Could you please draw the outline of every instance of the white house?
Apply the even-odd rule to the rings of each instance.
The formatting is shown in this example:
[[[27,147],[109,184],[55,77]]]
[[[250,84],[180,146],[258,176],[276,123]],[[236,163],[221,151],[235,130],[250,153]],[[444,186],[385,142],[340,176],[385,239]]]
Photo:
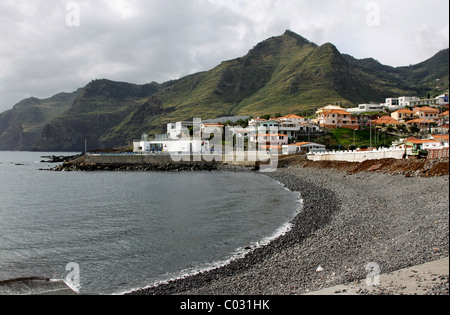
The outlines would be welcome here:
[[[400,107],[404,107],[411,106],[411,102],[414,101],[420,100],[421,99],[417,97],[403,96],[398,98]]]
[[[269,120],[259,119],[251,119],[253,120],[249,121],[249,126],[253,126],[257,128],[266,128],[268,131],[271,127],[275,127],[278,128],[280,123],[279,121],[273,119]]]
[[[257,144],[259,149],[274,151],[281,151],[283,145],[287,145],[289,140],[287,135],[281,134],[272,134],[268,133],[270,134],[259,134],[251,135],[250,138],[250,142],[256,143]]]
[[[175,123],[171,123],[167,124],[167,133],[170,139],[179,139],[184,135],[189,135],[189,127],[193,127],[193,122],[177,122]]]
[[[443,134],[445,135],[434,135],[430,137],[430,141],[431,140],[439,141],[444,147],[449,147],[449,135],[447,134]]]
[[[289,121],[285,120],[286,121],[280,121],[279,128],[278,126],[279,130],[278,132],[281,134],[284,134],[288,136],[289,140],[292,140],[296,138],[297,134],[297,133],[300,129],[300,124],[297,122],[293,121]]]
[[[384,106],[385,105],[387,107],[394,107],[399,106],[399,99],[397,98],[386,98]]]
[[[154,140],[150,140],[147,134],[142,135],[142,139],[133,141],[133,152],[140,153],[154,153],[152,154],[161,153],[168,154],[177,153],[182,154],[201,153],[210,151],[210,141],[206,139],[201,139],[201,133],[192,137],[189,128],[193,126],[193,122],[179,122],[167,124],[167,134],[163,135],[156,135]],[[213,129],[208,128],[213,126],[207,126],[204,123],[202,131],[214,133]]]
[[[210,150],[210,143],[208,140],[194,139],[189,138],[183,139],[152,140],[148,140],[143,137],[143,139],[134,141],[133,146],[133,152],[138,153],[150,153],[157,154],[155,153],[173,154],[171,153],[186,154],[206,152]]]
[[[394,98],[386,98],[386,102],[382,104],[379,104],[385,107],[391,111],[395,111],[407,107],[415,106],[411,103],[420,100],[420,98],[412,96],[400,96],[402,97]]]
[[[206,134],[219,133],[219,132],[223,134],[224,132],[224,126],[220,123],[202,123],[200,126],[200,130],[202,134]]]
[[[299,132],[306,133],[311,132],[311,133],[315,132],[320,131],[320,126],[310,121],[307,122],[299,124]]]
[[[449,103],[448,94],[444,94],[435,98],[425,99],[418,99],[410,102],[410,106],[412,107],[419,106],[434,106],[438,107],[450,104]]]
[[[302,123],[306,122],[306,119],[300,116],[292,114],[286,116],[277,118],[278,120],[282,122],[287,121],[299,124]]]
[[[380,104],[375,104],[371,103],[369,104],[359,104],[359,106],[355,108],[350,108],[345,110],[348,112],[354,114],[359,114],[367,112],[373,112],[384,111],[384,107]]]

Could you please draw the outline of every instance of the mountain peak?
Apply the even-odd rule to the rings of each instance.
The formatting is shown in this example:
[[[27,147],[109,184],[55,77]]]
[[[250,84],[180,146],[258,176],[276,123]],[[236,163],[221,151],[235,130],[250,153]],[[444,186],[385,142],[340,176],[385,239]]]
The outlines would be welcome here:
[[[305,38],[298,34],[290,30],[286,30],[283,36],[286,36],[291,37],[296,39],[299,44],[311,44],[311,42]]]

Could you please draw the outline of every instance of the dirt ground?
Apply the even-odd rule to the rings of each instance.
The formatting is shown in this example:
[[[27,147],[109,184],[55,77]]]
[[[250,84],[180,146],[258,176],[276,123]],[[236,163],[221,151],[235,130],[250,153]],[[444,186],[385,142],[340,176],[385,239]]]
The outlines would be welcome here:
[[[328,168],[345,171],[349,174],[354,174],[360,172],[381,172],[396,175],[403,175],[407,177],[422,176],[422,177],[445,176],[449,175],[449,158],[429,160],[425,159],[409,159],[397,160],[393,159],[371,160],[359,163],[359,162],[327,161],[312,161],[298,158],[300,159],[294,159],[288,164],[321,169]]]

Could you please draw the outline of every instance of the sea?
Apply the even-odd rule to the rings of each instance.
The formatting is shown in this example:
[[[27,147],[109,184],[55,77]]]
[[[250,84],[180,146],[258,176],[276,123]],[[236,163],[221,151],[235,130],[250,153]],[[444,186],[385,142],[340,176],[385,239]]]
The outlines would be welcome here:
[[[17,278],[38,277],[64,281],[80,294],[93,295],[109,295],[120,294],[221,266],[244,255],[252,248],[262,246],[289,230],[291,220],[303,209],[300,193],[288,191],[283,185],[257,172],[140,172],[136,171],[74,172],[54,172],[48,170],[57,165],[46,162],[43,156],[60,155],[71,155],[75,153],[29,152],[0,152],[0,282]]]

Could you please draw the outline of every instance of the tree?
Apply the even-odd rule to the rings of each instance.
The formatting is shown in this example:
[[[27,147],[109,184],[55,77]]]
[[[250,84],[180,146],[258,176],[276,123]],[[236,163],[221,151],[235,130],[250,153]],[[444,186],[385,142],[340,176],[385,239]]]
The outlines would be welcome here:
[[[422,130],[420,128],[415,125],[412,125],[410,128],[410,132],[413,133],[418,133]]]

